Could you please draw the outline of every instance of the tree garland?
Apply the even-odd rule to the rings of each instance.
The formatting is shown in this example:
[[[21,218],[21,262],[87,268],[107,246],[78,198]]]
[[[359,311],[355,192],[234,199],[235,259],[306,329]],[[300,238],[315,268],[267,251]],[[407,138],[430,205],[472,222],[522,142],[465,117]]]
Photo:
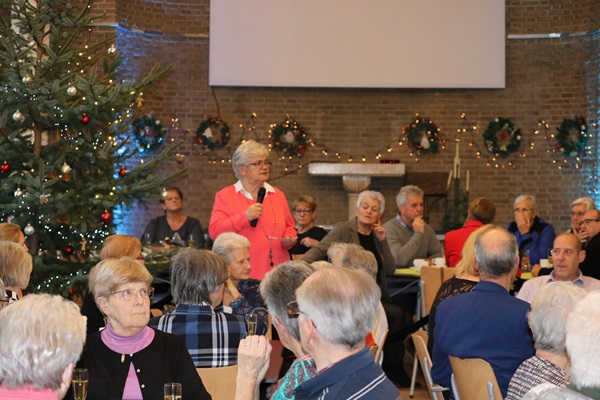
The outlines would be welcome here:
[[[203,121],[198,128],[196,132],[198,144],[202,144],[203,148],[211,151],[225,147],[229,141],[230,137],[230,131],[228,125],[221,119],[212,117]]]
[[[407,143],[410,149],[411,149],[419,154],[436,153],[439,151],[440,135],[440,129],[430,120],[424,118],[417,115],[416,119],[410,125],[403,127],[403,133],[406,137]]]
[[[163,129],[163,125],[154,117],[150,115],[146,115],[136,120],[132,123],[132,129],[139,151],[146,153],[152,153],[159,149],[168,130]]]
[[[520,129],[516,128],[514,124],[507,118],[499,117],[490,122],[483,136],[485,146],[490,153],[505,157],[512,153],[516,152],[520,146],[522,137]]]
[[[585,119],[582,117],[576,116],[570,119],[565,118],[562,123],[557,129],[558,133],[556,136],[557,144],[555,145],[558,151],[562,151],[563,155],[568,157],[582,155],[586,148],[588,141],[587,128]],[[575,137],[575,141],[571,139]]]
[[[302,157],[308,146],[307,136],[304,128],[296,121],[288,115],[282,123],[271,125],[270,136],[270,146],[283,153],[283,155],[289,157],[293,156]]]

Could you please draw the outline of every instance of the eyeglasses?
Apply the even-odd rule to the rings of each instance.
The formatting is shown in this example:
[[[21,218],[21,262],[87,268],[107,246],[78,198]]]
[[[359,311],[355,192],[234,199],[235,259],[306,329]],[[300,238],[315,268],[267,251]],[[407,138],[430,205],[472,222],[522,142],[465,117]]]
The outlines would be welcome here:
[[[255,166],[261,168],[262,168],[263,166],[270,167],[274,164],[270,161],[266,160],[262,160],[257,162],[252,163],[248,163],[247,166]]]
[[[111,295],[120,294],[124,301],[130,301],[135,298],[136,298],[138,293],[145,299],[149,299],[153,297],[155,289],[151,287],[147,289],[136,290],[138,289],[126,289],[118,291],[111,293]]]
[[[571,214],[572,217],[578,216],[576,217],[582,217],[585,213],[586,212],[582,212],[572,211]]]
[[[589,225],[591,221],[592,222],[596,222],[600,221],[599,219],[586,219],[582,220],[582,223],[586,225]]]
[[[550,252],[552,255],[553,256],[558,256],[561,252],[568,256],[574,254],[574,250],[570,249],[563,249],[555,248],[550,251]]]
[[[313,212],[315,210],[309,209],[296,209],[295,208],[294,213],[299,214],[308,214]]]
[[[289,318],[298,318],[301,312],[300,313],[299,307],[297,301],[292,301],[287,304],[287,313]]]
[[[530,213],[534,210],[533,209],[529,209],[525,208],[521,209],[515,208],[517,209],[513,209],[513,213]]]

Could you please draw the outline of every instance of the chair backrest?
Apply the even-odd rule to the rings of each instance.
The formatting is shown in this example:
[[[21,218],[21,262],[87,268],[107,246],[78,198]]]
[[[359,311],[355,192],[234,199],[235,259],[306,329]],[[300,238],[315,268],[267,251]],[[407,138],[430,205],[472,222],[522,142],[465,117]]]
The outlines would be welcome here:
[[[431,399],[434,400],[443,400],[444,398],[441,392],[449,389],[434,384],[431,375],[431,370],[432,362],[427,348],[428,334],[422,328],[411,335],[420,364],[425,378],[428,391]]]
[[[376,363],[382,361],[382,352],[389,329],[388,328],[388,323],[384,308],[380,302],[372,331],[371,331],[374,341],[378,347],[378,351],[374,354]]]
[[[226,400],[234,400],[236,388],[236,381],[238,369],[238,365],[232,365],[232,366],[213,368],[197,368],[197,371],[205,387],[213,399]]]
[[[500,400],[503,398],[493,370],[490,364],[485,360],[478,358],[461,359],[457,357],[449,356],[449,358],[456,383],[456,387],[460,396],[461,400],[482,400],[480,399]],[[492,386],[492,390],[487,390],[490,382]]]
[[[374,353],[375,362],[380,363],[378,364],[382,365],[383,359],[383,349],[387,336],[389,332],[389,329],[386,329],[380,337],[379,339],[380,340],[375,342],[379,345],[377,345],[377,350],[375,354]]]
[[[434,300],[440,287],[444,281],[454,276],[454,268],[427,266],[422,266],[420,272],[420,279],[422,283],[422,291],[421,289],[422,302],[424,305],[424,316],[429,314]]]

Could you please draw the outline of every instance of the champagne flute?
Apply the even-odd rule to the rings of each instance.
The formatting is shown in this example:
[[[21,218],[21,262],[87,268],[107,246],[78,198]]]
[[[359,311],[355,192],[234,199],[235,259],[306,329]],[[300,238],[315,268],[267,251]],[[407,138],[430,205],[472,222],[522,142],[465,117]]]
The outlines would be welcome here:
[[[72,384],[74,396],[74,400],[85,400],[87,395],[88,385],[89,380],[88,377],[88,370],[83,368],[77,368],[73,370],[72,380]]]
[[[181,400],[182,398],[182,387],[181,383],[165,383],[164,386],[164,400]]]
[[[258,319],[258,315],[253,313],[251,313],[246,315],[247,331],[248,336],[255,335],[256,335],[257,329]]]

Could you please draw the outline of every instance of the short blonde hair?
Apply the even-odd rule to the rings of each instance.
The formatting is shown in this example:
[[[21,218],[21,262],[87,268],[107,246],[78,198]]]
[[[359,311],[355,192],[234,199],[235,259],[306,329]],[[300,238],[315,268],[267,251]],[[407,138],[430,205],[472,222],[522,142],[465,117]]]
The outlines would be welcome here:
[[[131,236],[118,234],[108,236],[105,240],[99,256],[101,260],[112,258],[130,257],[131,258],[136,259],[140,256],[142,249],[142,244],[138,238]]]
[[[119,259],[107,259],[102,261],[92,268],[89,275],[89,286],[97,303],[100,296],[106,298],[120,286],[129,283],[137,283],[142,282],[149,286],[153,280],[152,276],[144,265],[140,261],[129,258],[121,258]]]
[[[470,275],[479,276],[479,271],[475,268],[474,257],[474,245],[477,238],[495,226],[491,224],[486,224],[471,233],[467,239],[463,247],[462,252],[462,257],[456,266],[455,271],[455,275],[459,275],[460,273],[464,272]]]
[[[20,240],[23,234],[21,230],[20,226],[10,223],[0,223],[0,240],[3,240],[18,243]]]
[[[24,289],[28,286],[33,264],[31,255],[27,252],[23,246],[14,242],[6,241],[0,241],[0,277],[3,281],[5,286],[10,287],[17,287]]]

